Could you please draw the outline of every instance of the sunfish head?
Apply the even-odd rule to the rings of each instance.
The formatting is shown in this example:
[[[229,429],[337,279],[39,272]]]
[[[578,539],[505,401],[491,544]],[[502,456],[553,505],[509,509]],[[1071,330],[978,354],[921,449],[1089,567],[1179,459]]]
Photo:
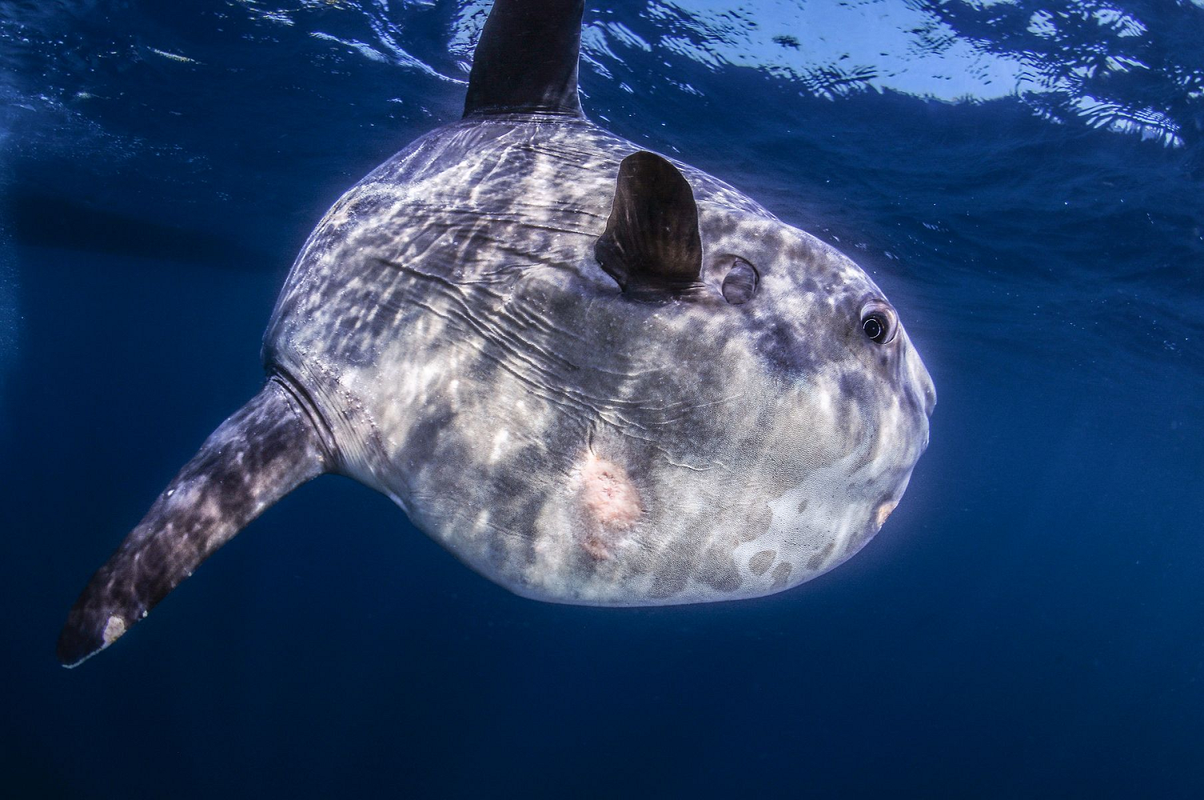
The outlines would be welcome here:
[[[914,465],[929,442],[929,418],[936,401],[935,387],[890,301],[857,264],[815,237],[772,219],[759,219],[703,203],[698,210],[705,254],[700,277],[714,298],[715,315],[723,319],[728,338],[719,350],[733,387],[742,387],[744,401],[731,423],[730,462],[763,494],[772,514],[764,531],[747,530],[735,551],[734,563],[747,569],[752,588],[775,589],[801,582],[836,566],[863,546],[882,526],[904,492]],[[759,443],[755,449],[745,445],[751,438]]]
[[[551,340],[528,328],[522,335],[572,367],[557,372],[557,394],[583,408],[508,416],[508,407],[528,407],[520,390],[484,414],[491,427],[464,438],[486,440],[496,427],[538,429],[543,451],[522,456],[513,468],[495,457],[477,483],[498,479],[531,500],[520,514],[506,515],[507,497],[489,496],[487,525],[510,530],[514,548],[452,548],[480,571],[521,593],[547,600],[615,605],[694,602],[752,597],[780,591],[829,570],[857,551],[881,528],[903,494],[914,466],[928,443],[928,419],[936,400],[934,385],[889,301],[862,269],[836,249],[766,213],[729,202],[711,187],[697,202],[688,177],[668,161],[651,153],[635,153],[620,165],[607,228],[575,271],[590,285],[564,285],[560,277],[530,279],[523,292],[540,299],[540,313],[561,335]]]

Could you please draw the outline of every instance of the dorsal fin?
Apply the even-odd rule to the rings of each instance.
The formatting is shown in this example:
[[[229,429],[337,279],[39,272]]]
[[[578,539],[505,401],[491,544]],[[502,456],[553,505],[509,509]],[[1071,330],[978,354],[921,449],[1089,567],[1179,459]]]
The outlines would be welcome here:
[[[625,293],[663,290],[678,291],[689,288],[699,281],[702,263],[702,250],[697,208],[691,187],[680,171],[662,156],[641,150],[625,158],[620,165],[612,207],[605,231],[595,244],[595,255],[601,267],[614,278]]]
[[[496,0],[487,20],[475,52],[465,104],[464,117],[508,113],[545,113],[579,117],[583,115],[578,95],[577,82],[581,24],[585,0]]]

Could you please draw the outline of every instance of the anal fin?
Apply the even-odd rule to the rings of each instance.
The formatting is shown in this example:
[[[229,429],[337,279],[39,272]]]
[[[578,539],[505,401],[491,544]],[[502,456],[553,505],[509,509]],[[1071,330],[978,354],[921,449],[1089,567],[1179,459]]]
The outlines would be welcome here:
[[[196,567],[261,513],[300,484],[327,471],[329,457],[313,424],[289,389],[274,378],[254,398],[216,429],[155,502],[147,514],[103,567],[96,572],[72,608],[58,641],[57,654],[64,666],[74,666],[115,641],[189,575]]]

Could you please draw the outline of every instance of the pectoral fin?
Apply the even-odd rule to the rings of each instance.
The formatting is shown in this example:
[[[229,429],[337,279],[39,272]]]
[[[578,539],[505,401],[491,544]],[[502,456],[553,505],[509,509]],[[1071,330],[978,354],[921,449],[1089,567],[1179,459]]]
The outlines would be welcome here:
[[[689,183],[679,170],[663,157],[647,151],[640,151],[625,158],[620,165],[612,207],[605,231],[595,244],[595,256],[603,270],[613,277],[624,292],[680,290],[696,285],[700,277],[702,262],[702,249],[697,206]]]
[[[96,572],[71,610],[58,641],[57,654],[64,666],[73,667],[119,638],[207,558],[257,516],[297,486],[326,471],[330,459],[314,424],[289,389],[273,378],[250,402],[219,426],[155,502],[147,514],[103,567]]]

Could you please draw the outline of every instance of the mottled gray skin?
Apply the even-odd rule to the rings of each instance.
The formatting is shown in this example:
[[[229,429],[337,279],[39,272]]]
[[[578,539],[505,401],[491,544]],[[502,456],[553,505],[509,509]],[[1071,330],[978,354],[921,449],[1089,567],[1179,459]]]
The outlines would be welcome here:
[[[519,594],[548,601],[601,605],[671,604],[753,597],[789,588],[844,562],[874,535],[899,499],[928,440],[928,417],[935,402],[934,386],[902,327],[888,344],[872,342],[861,327],[864,306],[884,296],[860,268],[833,248],[781,222],[743,194],[704,173],[678,163],[698,202],[703,254],[702,285],[682,293],[625,294],[594,258],[594,244],[607,226],[620,160],[640,149],[580,118],[515,114],[466,119],[425,135],[365,178],[329,211],[300,254],[275,310],[264,344],[264,363],[301,399],[338,470],[392,497],[417,525],[478,572]],[[730,306],[720,288],[735,256],[751,262],[761,279],[752,301]]]
[[[518,593],[543,600],[600,605],[670,604],[751,597],[784,589],[830,569],[863,546],[894,508],[927,441],[935,390],[892,309],[862,270],[835,250],[778,220],[736,190],[696,170],[638,149],[584,120],[576,87],[583,0],[495,0],[474,56],[463,120],[419,139],[355,187],[329,212],[304,248],[280,298],[264,343],[268,385],[210,436],[75,600],[59,638],[56,655],[71,667],[112,644],[222,545],[278,499],[319,474],[341,471],[395,498],[416,524],[481,573]]]

